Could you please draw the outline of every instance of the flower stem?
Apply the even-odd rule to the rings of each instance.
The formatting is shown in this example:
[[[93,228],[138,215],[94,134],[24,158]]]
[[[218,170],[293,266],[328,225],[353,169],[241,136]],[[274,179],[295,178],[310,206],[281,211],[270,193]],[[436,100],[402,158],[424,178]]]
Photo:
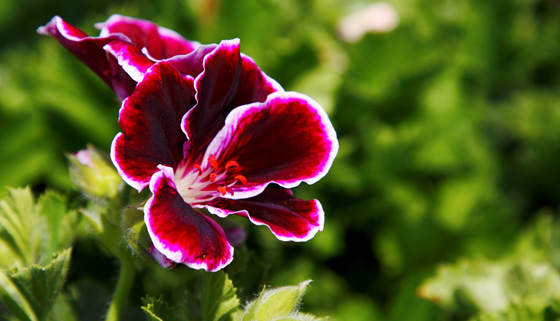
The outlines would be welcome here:
[[[135,273],[135,267],[131,260],[124,258],[126,259],[122,259],[117,283],[114,295],[113,295],[105,321],[116,321],[120,320],[122,309],[125,302],[127,298],[134,279]]]

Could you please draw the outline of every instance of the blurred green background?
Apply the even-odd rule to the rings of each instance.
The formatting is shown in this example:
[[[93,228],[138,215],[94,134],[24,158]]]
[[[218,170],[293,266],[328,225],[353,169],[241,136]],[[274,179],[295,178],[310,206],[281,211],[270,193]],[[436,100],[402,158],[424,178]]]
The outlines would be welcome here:
[[[325,230],[308,243],[297,244],[277,242],[266,228],[247,225],[248,245],[237,251],[235,263],[226,270],[246,300],[259,291],[262,284],[277,286],[314,280],[304,300],[303,310],[338,320],[532,320],[557,319],[559,289],[549,289],[542,284],[558,284],[559,259],[557,226],[560,190],[560,4],[558,0],[388,0],[398,16],[398,24],[393,30],[368,33],[354,42],[343,39],[342,19],[374,2],[351,0],[144,0],[92,1],[2,0],[0,8],[0,195],[6,192],[5,186],[31,186],[37,194],[47,188],[73,194],[66,155],[90,144],[107,151],[118,128],[117,119],[119,104],[108,87],[53,39],[35,34],[35,30],[56,15],[96,36],[93,23],[103,21],[113,12],[148,19],[201,43],[216,43],[223,39],[240,38],[243,52],[254,58],[261,68],[288,90],[300,91],[314,98],[327,109],[340,138],[340,152],[329,175],[317,184],[296,189],[298,197],[320,199],[326,212]],[[111,292],[116,263],[84,237],[76,244],[68,286],[85,274]],[[138,278],[132,302],[151,289],[147,274]],[[190,273],[181,266],[176,273]]]

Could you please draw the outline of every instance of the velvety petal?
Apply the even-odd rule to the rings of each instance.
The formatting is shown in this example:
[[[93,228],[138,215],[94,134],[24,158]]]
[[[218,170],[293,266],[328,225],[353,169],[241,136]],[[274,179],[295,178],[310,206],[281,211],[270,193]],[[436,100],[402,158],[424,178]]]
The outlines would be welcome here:
[[[181,117],[195,104],[192,78],[184,77],[170,65],[165,62],[160,62],[153,66],[147,73],[142,82],[139,83],[134,93],[124,101],[120,111],[119,122],[122,132],[115,137],[111,149],[111,157],[122,178],[130,185],[140,191],[147,186],[153,173],[157,172],[157,166],[161,164],[173,167],[183,159],[183,143],[187,140],[180,128]]]
[[[324,222],[324,213],[321,204],[316,200],[306,201],[299,199],[293,197],[292,192],[286,189],[271,187],[267,187],[264,192],[252,198],[235,200],[220,198],[213,201],[207,208],[212,213],[223,217],[232,214],[248,217],[255,224],[268,226],[278,239],[285,241],[306,241],[314,237],[317,232],[323,230]]]
[[[195,87],[197,91],[197,106],[190,111],[185,117],[183,125],[189,139],[198,151],[203,150],[222,126],[225,118],[229,111],[228,107],[235,95],[241,71],[241,61],[239,47],[239,39],[222,41],[215,50],[204,56],[203,64],[204,70],[195,80]]]
[[[150,21],[114,14],[106,22],[96,24],[97,28],[101,29],[100,37],[120,33],[126,35],[130,40],[134,44],[141,48],[147,48],[149,55],[155,59],[160,60],[172,57],[176,55],[181,55],[190,53],[198,47],[200,43],[187,40],[177,33],[169,29],[160,26]]]
[[[203,63],[204,71],[200,73],[195,81],[195,87],[197,91],[197,105],[185,118],[183,125],[184,131],[198,149],[203,150],[223,125],[225,119],[231,110],[241,105],[256,102],[264,102],[269,94],[278,91],[283,91],[282,87],[275,81],[262,72],[251,58],[239,53],[239,39],[222,41],[215,50],[205,56]]]
[[[134,81],[139,82],[141,81],[149,68],[155,63],[147,57],[138,46],[131,43],[123,42],[112,42],[104,46],[104,49],[109,53],[114,56],[117,61],[119,66],[121,66]]]
[[[150,182],[150,189],[153,194],[144,207],[145,221],[149,234],[156,249],[172,261],[184,264],[195,269],[203,269],[209,271],[217,271],[230,263],[233,258],[233,248],[228,242],[222,228],[211,219],[197,212],[184,201],[176,190],[173,178],[173,169],[165,166],[160,166],[161,171],[154,174]]]
[[[262,72],[253,59],[246,55],[241,54],[242,62],[242,67],[241,75],[235,96],[227,111],[239,106],[256,102],[264,102],[268,96],[270,94],[277,91],[283,91],[283,88],[273,79],[269,77],[263,72]]]
[[[199,46],[196,50],[186,55],[179,55],[165,60],[171,64],[184,75],[188,75],[193,77],[197,77],[203,70],[203,63],[205,56],[213,51],[217,48],[217,44],[212,44],[208,45],[203,45]]]
[[[227,168],[228,162],[235,162],[238,166],[227,171],[228,181],[241,175],[245,178],[231,187],[232,193],[225,194],[224,197],[237,199],[251,197],[261,193],[269,183],[274,182],[286,188],[296,187],[302,181],[313,184],[325,175],[330,168],[338,150],[338,143],[334,129],[326,113],[317,103],[307,96],[292,92],[277,92],[268,96],[266,102],[241,106],[233,110],[228,116],[223,127],[208,147],[201,168],[209,167],[208,160],[214,155],[217,161],[217,168]]]
[[[111,88],[117,95],[120,99],[122,101],[133,93],[137,85],[137,81],[133,80],[129,74],[120,66],[117,60],[114,56],[108,54],[107,57],[110,65],[111,71]]]
[[[103,47],[107,44],[113,41],[129,41],[127,37],[121,34],[114,34],[101,37],[90,37],[82,31],[68,23],[56,15],[49,23],[37,29],[38,34],[49,35],[53,37],[70,52],[83,62],[103,80],[109,87],[114,88],[114,85],[112,77],[115,72],[112,68],[111,64]],[[126,79],[121,81],[126,84]]]

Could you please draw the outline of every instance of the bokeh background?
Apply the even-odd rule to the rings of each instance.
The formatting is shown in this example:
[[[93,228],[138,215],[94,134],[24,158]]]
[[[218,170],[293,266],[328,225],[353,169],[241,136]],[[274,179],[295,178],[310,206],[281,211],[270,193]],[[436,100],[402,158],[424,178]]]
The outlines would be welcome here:
[[[265,284],[277,286],[314,280],[304,299],[303,310],[335,320],[547,320],[557,319],[560,294],[558,213],[560,198],[560,4],[557,0],[396,0],[371,7],[374,2],[353,0],[117,0],[81,1],[67,0],[1,0],[0,5],[0,195],[6,194],[6,186],[31,186],[37,194],[49,188],[71,195],[76,192],[68,173],[67,154],[84,148],[89,143],[106,152],[117,131],[118,101],[102,81],[51,38],[34,33],[56,14],[94,36],[99,32],[92,25],[116,13],[148,19],[201,43],[216,43],[223,39],[241,38],[241,48],[286,89],[303,92],[320,102],[330,115],[339,136],[340,152],[330,173],[318,184],[296,188],[298,197],[320,199],[326,212],[325,230],[305,244],[281,243],[265,227],[246,226],[248,244],[237,250],[235,262],[226,270],[244,299],[250,299]],[[76,242],[67,287],[81,293],[111,293],[118,263],[97,245],[93,234],[83,233]],[[151,268],[138,275],[128,310],[139,309],[142,293],[162,294],[179,293],[177,278],[187,282],[198,276],[183,266],[176,269],[173,277]],[[76,309],[104,309],[104,299],[92,294],[89,304],[76,300]],[[83,320],[96,318],[84,312]],[[76,284],[87,277],[90,283]]]

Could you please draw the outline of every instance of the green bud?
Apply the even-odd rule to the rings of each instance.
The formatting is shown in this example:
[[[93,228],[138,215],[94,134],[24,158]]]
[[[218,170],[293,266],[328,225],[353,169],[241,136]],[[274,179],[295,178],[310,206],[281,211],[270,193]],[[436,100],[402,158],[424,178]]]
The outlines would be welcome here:
[[[296,315],[298,306],[311,280],[307,280],[296,286],[287,286],[263,291],[255,301],[249,303],[242,318],[243,321],[250,320],[274,320],[283,318],[286,320],[292,320]]]
[[[97,197],[106,198],[112,198],[117,194],[118,188],[122,181],[116,170],[106,156],[89,144],[87,149],[79,151],[68,156],[70,163],[70,175],[75,185],[86,194]]]

